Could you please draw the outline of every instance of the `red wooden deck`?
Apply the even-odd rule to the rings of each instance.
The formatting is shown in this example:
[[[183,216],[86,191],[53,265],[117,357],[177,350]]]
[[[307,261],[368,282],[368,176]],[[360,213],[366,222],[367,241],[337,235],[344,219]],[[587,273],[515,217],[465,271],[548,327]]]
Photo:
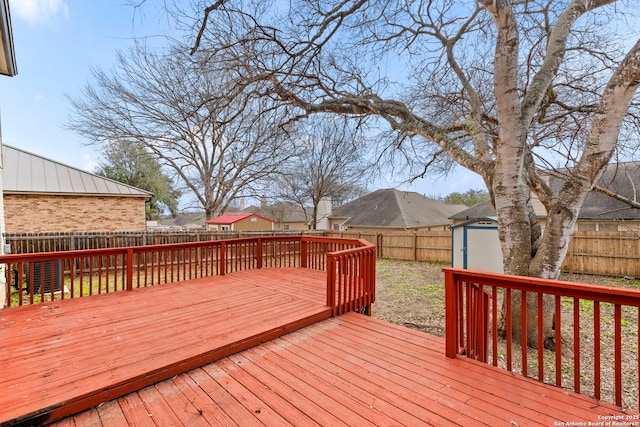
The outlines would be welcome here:
[[[60,426],[183,425],[466,425],[560,425],[571,422],[597,423],[606,420],[602,417],[621,416],[618,421],[638,423],[637,414],[629,414],[611,405],[468,359],[445,357],[445,340],[353,313],[331,318],[325,305],[325,273],[298,268],[294,269],[262,269],[120,293],[0,311],[0,424],[13,425],[26,415],[44,415],[23,424],[46,421],[45,417],[80,412],[55,423]]]
[[[329,317],[331,312],[325,305],[326,276],[324,272],[299,268],[291,269],[247,270],[232,274],[97,296],[19,307],[0,312],[0,423],[15,424],[24,419],[26,425],[42,423],[51,417],[59,418],[115,398],[220,358]]]

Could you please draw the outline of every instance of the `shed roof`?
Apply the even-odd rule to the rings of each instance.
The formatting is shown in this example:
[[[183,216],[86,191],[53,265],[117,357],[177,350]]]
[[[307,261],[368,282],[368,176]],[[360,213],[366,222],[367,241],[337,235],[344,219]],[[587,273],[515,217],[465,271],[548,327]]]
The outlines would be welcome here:
[[[126,196],[150,198],[153,194],[147,191],[81,170],[8,145],[3,145],[2,149],[3,159],[3,190],[5,194],[43,193],[81,195],[116,196]]]
[[[467,207],[460,205],[448,205],[414,192],[410,192],[393,189],[380,189],[335,209],[330,217],[339,218],[348,218],[344,224],[351,226],[379,226],[412,228],[424,226],[450,224],[449,217]]]
[[[247,218],[252,217],[262,218],[263,219],[271,222],[275,222],[268,218],[252,213],[231,213],[227,214],[224,214],[218,217],[209,220],[205,222],[208,224],[232,224]]]
[[[496,213],[495,209],[492,204],[491,200],[487,200],[455,214],[449,218],[456,220],[473,220],[486,217],[495,217]]]

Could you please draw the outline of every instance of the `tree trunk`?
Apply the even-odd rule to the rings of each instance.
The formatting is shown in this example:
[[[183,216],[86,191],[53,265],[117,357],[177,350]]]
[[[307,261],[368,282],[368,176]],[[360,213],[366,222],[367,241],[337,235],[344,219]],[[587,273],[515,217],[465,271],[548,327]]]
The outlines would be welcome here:
[[[499,234],[503,252],[503,267],[506,274],[525,276],[539,276],[531,269],[533,257],[537,252],[540,233],[540,225],[534,215],[528,186],[524,185],[517,189],[509,190],[510,196],[499,193],[504,190],[498,188],[498,193],[495,197],[499,223]],[[538,301],[537,294],[528,293],[527,298],[527,316],[526,320],[527,344],[533,348],[538,348]],[[554,316],[554,300],[553,296],[545,295],[543,299],[543,341],[546,348],[555,349]],[[515,342],[521,342],[523,333],[522,312],[522,292],[516,291],[511,294],[511,317],[512,337]],[[506,336],[506,297],[501,312],[499,328],[502,335]]]

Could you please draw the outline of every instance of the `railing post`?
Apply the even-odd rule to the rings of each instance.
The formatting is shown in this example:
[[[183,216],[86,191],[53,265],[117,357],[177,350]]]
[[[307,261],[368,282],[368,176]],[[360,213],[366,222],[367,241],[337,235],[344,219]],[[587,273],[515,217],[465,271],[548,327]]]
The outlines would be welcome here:
[[[301,253],[300,255],[301,259],[300,264],[302,268],[307,268],[307,241],[303,239],[301,241]]]
[[[222,241],[220,246],[219,257],[218,264],[219,262],[219,274],[221,275],[225,275],[226,273],[226,245],[224,241]]]
[[[445,332],[446,342],[445,355],[451,358],[455,358],[458,352],[457,333],[457,308],[456,306],[458,299],[457,295],[458,289],[453,273],[449,271],[445,271]]]
[[[263,239],[259,237],[257,239],[257,251],[256,255],[257,259],[257,263],[256,268],[261,269],[263,266],[262,251]]]
[[[331,307],[332,317],[335,316],[336,312],[335,302],[336,300],[336,260],[334,256],[328,254],[327,257],[327,306]]]
[[[131,290],[133,289],[133,260],[134,252],[132,247],[128,247],[130,248],[127,248],[127,264],[126,269],[127,267],[126,281],[127,281],[126,285],[126,289],[130,291]]]
[[[376,252],[374,247],[368,254],[369,275],[368,284],[368,307],[367,314],[372,317],[372,304],[375,300],[375,296],[376,288],[375,284],[376,272]]]

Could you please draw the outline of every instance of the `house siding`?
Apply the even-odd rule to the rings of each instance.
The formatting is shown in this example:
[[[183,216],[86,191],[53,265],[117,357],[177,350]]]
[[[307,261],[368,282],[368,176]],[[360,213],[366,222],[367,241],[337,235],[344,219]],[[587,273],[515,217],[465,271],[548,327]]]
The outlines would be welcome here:
[[[241,232],[246,231],[250,232],[255,231],[270,231],[274,229],[273,222],[263,218],[254,216],[252,217],[245,218],[232,223],[223,223],[207,224],[207,229],[211,231],[237,231]]]
[[[145,210],[145,198],[138,197],[50,195],[4,194],[5,212],[5,227],[7,233],[73,232],[102,231],[141,231],[146,229]]]
[[[258,231],[273,230],[273,223],[270,221],[262,218],[254,217],[250,217],[239,221],[233,224],[232,229],[234,231]],[[255,221],[251,220],[255,219]]]
[[[274,227],[276,230],[283,231],[304,231],[309,229],[309,228],[305,222],[288,222],[284,221],[280,223],[276,223]]]

